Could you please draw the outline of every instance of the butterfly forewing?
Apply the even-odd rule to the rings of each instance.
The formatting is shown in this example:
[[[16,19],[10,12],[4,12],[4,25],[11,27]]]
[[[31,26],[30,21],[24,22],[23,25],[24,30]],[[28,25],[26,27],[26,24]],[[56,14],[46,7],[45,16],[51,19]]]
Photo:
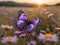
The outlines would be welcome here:
[[[22,28],[26,26],[24,25],[28,25],[26,24],[28,20],[28,19],[24,12],[21,10],[20,9],[18,19],[16,23],[16,27],[18,28]]]

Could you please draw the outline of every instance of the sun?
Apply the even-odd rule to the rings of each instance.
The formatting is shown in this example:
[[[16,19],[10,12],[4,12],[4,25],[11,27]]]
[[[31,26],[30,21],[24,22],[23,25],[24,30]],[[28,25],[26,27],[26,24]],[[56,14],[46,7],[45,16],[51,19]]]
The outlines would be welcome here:
[[[40,4],[44,4],[45,1],[43,0],[35,0],[35,3]]]

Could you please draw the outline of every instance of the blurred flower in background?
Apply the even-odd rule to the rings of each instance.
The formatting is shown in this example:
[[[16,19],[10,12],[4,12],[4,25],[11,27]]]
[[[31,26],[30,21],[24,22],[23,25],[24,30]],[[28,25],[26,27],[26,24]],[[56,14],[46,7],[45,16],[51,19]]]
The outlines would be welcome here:
[[[10,30],[13,29],[13,26],[7,25],[1,25],[1,29],[2,28],[6,30]]]
[[[56,30],[60,30],[60,27],[55,27]]]
[[[33,30],[32,32],[28,32],[26,33],[28,37],[29,36],[35,36],[36,34]]]
[[[41,29],[40,32],[40,33],[44,33],[45,35],[46,31]]]
[[[36,41],[32,40],[31,41],[26,44],[28,45],[36,45]]]
[[[18,40],[17,36],[5,36],[7,37],[2,37],[2,38],[1,42],[4,43],[10,42],[11,43],[16,43]]]
[[[16,34],[18,36],[24,31],[20,30],[17,30],[13,33]]]
[[[49,33],[44,34],[40,33],[38,37],[37,35],[38,40],[44,42],[48,41],[53,42],[57,42],[58,41],[58,37],[57,34],[53,34]]]
[[[18,36],[20,37],[26,37],[26,35],[27,34],[23,33]]]
[[[22,30],[17,30],[13,33],[20,37],[25,37],[26,35],[24,31]]]
[[[48,14],[48,18],[53,16],[55,14],[52,13],[50,14]]]
[[[20,37],[31,36],[35,36],[36,33],[34,31],[32,32],[28,32],[30,33],[26,32],[25,32],[22,30],[17,30],[13,33]]]

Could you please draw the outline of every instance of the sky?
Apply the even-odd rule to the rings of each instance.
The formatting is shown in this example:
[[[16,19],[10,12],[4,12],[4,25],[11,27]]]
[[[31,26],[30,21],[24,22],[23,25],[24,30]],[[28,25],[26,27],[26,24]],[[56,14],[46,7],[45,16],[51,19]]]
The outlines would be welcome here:
[[[53,5],[59,3],[60,3],[60,0],[0,0],[1,1],[11,1],[24,3],[32,3],[43,4]]]

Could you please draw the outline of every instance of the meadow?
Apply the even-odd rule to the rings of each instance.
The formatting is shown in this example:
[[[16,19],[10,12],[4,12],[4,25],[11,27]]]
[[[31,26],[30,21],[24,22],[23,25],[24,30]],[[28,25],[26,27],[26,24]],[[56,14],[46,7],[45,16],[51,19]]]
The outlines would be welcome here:
[[[7,35],[11,35],[14,36],[15,35],[14,32],[16,30],[18,29],[15,27],[15,24],[18,18],[18,12],[19,12],[19,10],[21,10],[22,9],[25,13],[27,15],[28,18],[28,20],[31,20],[36,18],[43,18],[43,21],[37,25],[37,27],[34,30],[36,33],[35,37],[32,36],[27,36],[23,38],[22,37],[18,37],[19,40],[18,41],[16,44],[13,44],[13,43],[3,43],[0,41],[0,45],[27,45],[28,41],[30,41],[30,40],[35,40],[37,44],[36,45],[60,45],[60,39],[59,40],[57,43],[54,43],[54,42],[50,42],[50,44],[43,43],[38,40],[37,37],[39,35],[39,31],[40,29],[44,29],[45,31],[50,31],[50,33],[57,33],[59,35],[59,38],[60,38],[60,33],[59,30],[52,29],[51,27],[49,27],[48,25],[56,24],[57,25],[57,27],[60,27],[60,6],[47,6],[47,7],[43,7],[42,8],[40,7],[38,8],[36,7],[35,8],[33,7],[32,9],[31,7],[4,7],[4,6],[0,7],[0,27],[2,24],[6,24],[6,25],[12,25],[14,28],[11,30],[7,32]],[[45,14],[43,11],[47,9],[47,11],[54,14],[51,18],[46,17],[49,15]],[[5,34],[5,32],[4,29],[0,28],[0,35]],[[0,39],[1,40],[1,39]]]

